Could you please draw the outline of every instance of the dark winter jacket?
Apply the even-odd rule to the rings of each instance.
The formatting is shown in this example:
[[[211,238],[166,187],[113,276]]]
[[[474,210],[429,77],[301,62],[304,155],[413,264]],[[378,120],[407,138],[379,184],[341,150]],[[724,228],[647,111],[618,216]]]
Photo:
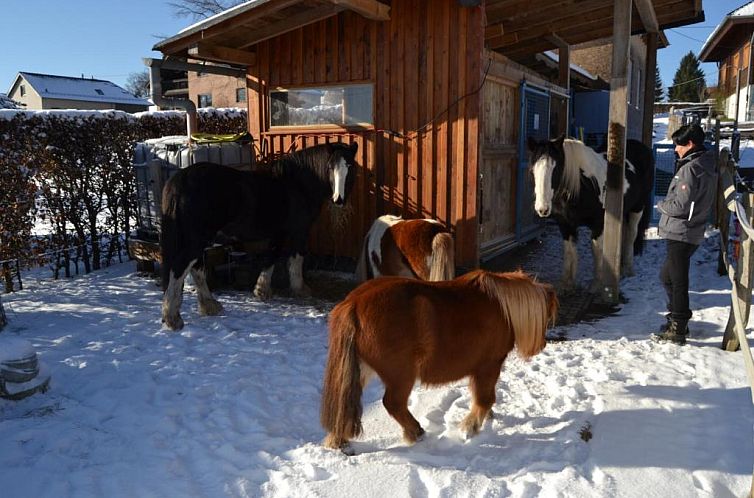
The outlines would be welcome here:
[[[705,226],[713,206],[717,190],[717,168],[714,151],[701,148],[692,150],[678,162],[678,170],[669,187],[667,195],[664,200],[658,203],[657,207],[661,214],[658,230],[662,238],[680,241],[698,245],[703,241]]]

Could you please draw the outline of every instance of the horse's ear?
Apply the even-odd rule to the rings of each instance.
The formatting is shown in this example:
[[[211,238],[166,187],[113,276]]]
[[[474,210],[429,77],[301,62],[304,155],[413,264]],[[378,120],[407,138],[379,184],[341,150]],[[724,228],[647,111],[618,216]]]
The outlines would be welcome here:
[[[533,138],[535,137],[529,136],[527,138],[527,147],[530,152],[532,152],[536,149],[537,143],[536,139]]]
[[[349,149],[352,155],[353,154],[355,156],[358,149],[358,143],[354,142],[355,143],[350,144]]]

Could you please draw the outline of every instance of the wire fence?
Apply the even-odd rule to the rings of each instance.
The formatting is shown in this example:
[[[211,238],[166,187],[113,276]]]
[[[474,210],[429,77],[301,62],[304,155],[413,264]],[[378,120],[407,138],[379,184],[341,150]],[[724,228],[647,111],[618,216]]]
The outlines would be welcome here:
[[[35,241],[38,246],[47,248],[29,257],[0,260],[0,279],[3,283],[5,292],[9,293],[23,289],[22,273],[26,270],[41,269],[45,268],[49,269],[53,279],[66,278],[81,274],[83,265],[85,271],[87,267],[86,260],[91,260],[94,245],[90,239],[80,244],[56,247],[48,238],[42,237]],[[99,247],[99,265],[92,265],[96,267],[107,267],[117,262],[122,262],[126,259],[130,259],[127,249],[126,234],[122,233],[114,237],[110,235],[101,235],[97,243]]]

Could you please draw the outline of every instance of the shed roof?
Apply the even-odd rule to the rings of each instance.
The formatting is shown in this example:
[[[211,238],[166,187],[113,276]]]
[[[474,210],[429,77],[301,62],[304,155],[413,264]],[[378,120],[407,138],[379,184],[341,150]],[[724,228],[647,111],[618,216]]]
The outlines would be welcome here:
[[[374,20],[389,20],[390,7],[378,0],[251,0],[190,26],[173,36],[155,45],[154,49],[162,52],[166,55],[243,65],[251,64],[254,56],[254,44],[326,18],[345,10],[352,10]],[[504,55],[518,59],[556,48],[560,40],[572,45],[612,36],[614,0],[486,0],[485,5],[487,24],[485,33],[486,45]],[[705,20],[700,0],[638,0],[633,2],[632,35],[689,24]],[[655,12],[645,27],[647,10]],[[643,20],[635,4],[642,5]]]
[[[149,106],[149,101],[136,97],[119,86],[106,80],[61,76],[28,72],[19,72],[8,94],[10,94],[22,78],[43,98],[48,98],[107,103],[139,105]]]
[[[717,26],[707,39],[699,55],[699,59],[704,62],[716,62],[725,58],[730,54],[738,49],[745,40],[751,37],[754,30],[754,0],[730,12]]]

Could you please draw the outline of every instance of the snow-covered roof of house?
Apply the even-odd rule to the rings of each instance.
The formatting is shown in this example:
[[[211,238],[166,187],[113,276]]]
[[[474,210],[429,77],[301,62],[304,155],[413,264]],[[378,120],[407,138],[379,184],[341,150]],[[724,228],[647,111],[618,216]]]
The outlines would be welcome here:
[[[138,98],[116,84],[106,80],[61,76],[27,72],[19,72],[11,88],[11,93],[21,77],[43,98],[48,98],[107,103],[142,105],[147,106],[151,104],[146,99]]]
[[[707,38],[699,54],[699,59],[704,62],[716,62],[723,59],[726,55],[738,49],[738,47],[728,46],[732,44],[723,42],[726,35],[735,29],[752,29],[750,25],[754,24],[754,1],[750,1],[728,13]],[[748,27],[744,27],[744,25],[749,25]]]

